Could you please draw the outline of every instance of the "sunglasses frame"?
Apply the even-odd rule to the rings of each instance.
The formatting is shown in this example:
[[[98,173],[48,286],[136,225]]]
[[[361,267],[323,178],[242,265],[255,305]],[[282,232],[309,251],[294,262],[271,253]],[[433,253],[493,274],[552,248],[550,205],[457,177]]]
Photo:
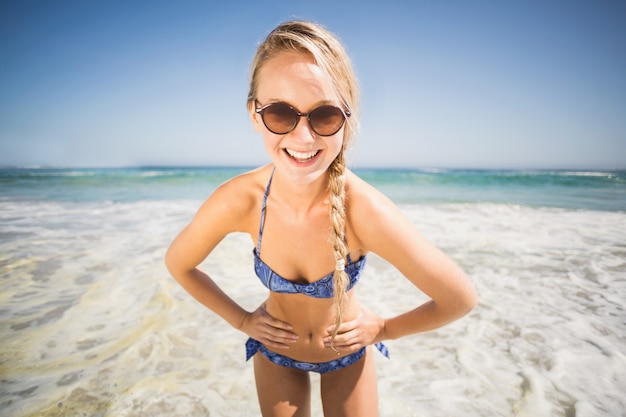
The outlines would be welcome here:
[[[271,132],[278,135],[286,135],[294,130],[302,117],[306,117],[310,128],[317,136],[327,137],[335,135],[344,125],[347,119],[351,114],[350,110],[344,110],[339,107],[327,104],[319,106],[307,113],[302,113],[298,111],[292,106],[284,102],[273,102],[260,107],[256,107],[260,104],[257,99],[254,100],[255,106],[255,112],[260,115],[264,125]],[[343,114],[343,119],[337,130],[329,134],[319,134],[313,126],[311,122],[310,115],[322,107],[332,107],[339,110]],[[287,132],[277,132],[271,129],[266,123],[264,115],[265,110],[272,106],[279,104],[287,106],[296,116],[295,122]]]

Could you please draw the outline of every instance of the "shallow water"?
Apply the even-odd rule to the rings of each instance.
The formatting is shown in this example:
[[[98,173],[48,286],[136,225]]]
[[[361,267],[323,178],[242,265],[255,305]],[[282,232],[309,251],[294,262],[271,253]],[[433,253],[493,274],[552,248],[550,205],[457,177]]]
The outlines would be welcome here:
[[[164,251],[177,232],[190,220],[202,199],[224,176],[223,172],[208,184],[172,178],[148,183],[131,179],[79,178],[68,184],[66,175],[42,183],[29,177],[4,182],[0,194],[0,415],[10,417],[51,416],[219,416],[230,417],[259,415],[251,363],[244,363],[246,338],[196,303],[168,274],[163,264]],[[564,204],[517,204],[477,200],[447,204],[444,197],[428,204],[404,204],[400,207],[424,234],[462,265],[478,288],[480,304],[468,317],[436,331],[389,342],[391,361],[377,354],[381,416],[451,417],[478,416],[581,417],[626,415],[626,314],[623,305],[626,294],[626,212],[603,207],[600,211],[592,208],[604,201],[619,205],[623,189],[612,198],[610,185],[589,207],[574,209]],[[233,234],[202,265],[230,295],[251,311],[263,301],[266,291],[253,274],[250,237]],[[371,255],[357,290],[365,305],[384,316],[404,312],[426,299],[386,262]],[[372,178],[390,194],[408,195],[412,189],[400,181],[388,183]],[[194,199],[162,198],[179,187],[194,191]],[[496,195],[499,202],[517,194],[514,187]],[[552,201],[572,201],[565,191],[552,196]],[[314,395],[314,415],[321,415],[319,399]],[[586,195],[577,199],[577,204],[594,198]],[[450,190],[444,187],[436,195],[443,196]],[[159,172],[141,178],[160,177]],[[524,200],[533,193],[526,189]]]
[[[244,337],[193,301],[166,272],[161,259],[170,240],[192,216],[199,201],[142,201],[122,203],[4,202],[0,216],[0,336],[0,408],[5,416],[258,416],[251,364],[244,362]],[[481,303],[468,317],[437,331],[389,342],[391,361],[377,355],[382,416],[617,416],[626,413],[626,315],[623,304],[626,287],[626,213],[552,209],[493,204],[403,205],[402,209],[422,232],[463,266],[478,288]],[[242,234],[229,237],[203,265],[226,290],[249,310],[262,302],[265,290],[253,275],[250,238]],[[425,298],[382,259],[372,256],[358,289],[360,298],[380,315],[391,315],[413,307]]]

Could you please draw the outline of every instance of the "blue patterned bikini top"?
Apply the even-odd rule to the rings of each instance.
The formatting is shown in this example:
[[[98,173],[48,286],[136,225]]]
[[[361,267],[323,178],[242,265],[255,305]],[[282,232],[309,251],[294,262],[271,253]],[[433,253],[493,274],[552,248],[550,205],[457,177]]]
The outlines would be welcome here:
[[[271,269],[259,256],[265,219],[267,196],[268,198],[271,183],[273,176],[272,172],[265,191],[262,205],[260,227],[257,246],[253,251],[254,257],[255,270],[256,274],[263,284],[271,291],[279,293],[294,294],[302,294],[316,298],[332,298],[334,293],[333,277],[334,271],[320,279],[311,283],[298,283],[285,279]],[[353,263],[348,253],[345,271],[349,277],[350,281],[347,288],[348,291],[358,282],[361,272],[365,266],[366,262],[366,256],[362,256],[359,260]]]

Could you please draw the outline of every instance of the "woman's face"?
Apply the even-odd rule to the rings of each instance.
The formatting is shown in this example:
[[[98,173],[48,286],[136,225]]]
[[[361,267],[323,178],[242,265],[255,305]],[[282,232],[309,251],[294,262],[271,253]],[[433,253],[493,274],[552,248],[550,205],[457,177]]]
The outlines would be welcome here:
[[[264,63],[259,74],[256,106],[261,107],[274,102],[285,102],[301,113],[308,113],[321,105],[328,104],[341,107],[340,102],[332,87],[331,80],[314,61],[311,55],[303,53],[281,53]],[[305,116],[301,117],[293,131],[283,135],[274,134],[265,127],[260,114],[255,113],[255,103],[251,103],[250,112],[255,130],[262,133],[265,147],[277,170],[291,179],[294,183],[307,184],[316,181],[323,175],[341,150],[345,125],[333,136],[319,136],[311,128]]]

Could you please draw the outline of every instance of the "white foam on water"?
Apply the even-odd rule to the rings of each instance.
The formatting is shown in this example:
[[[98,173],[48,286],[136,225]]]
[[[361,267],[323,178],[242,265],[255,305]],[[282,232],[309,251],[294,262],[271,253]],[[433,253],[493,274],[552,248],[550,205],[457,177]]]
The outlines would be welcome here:
[[[245,363],[244,336],[193,300],[168,274],[163,265],[164,252],[176,233],[190,220],[199,203],[195,201],[123,203],[4,203],[0,215],[0,373],[0,407],[7,416],[89,415],[94,416],[244,416],[259,415],[251,363]],[[467,272],[479,291],[480,305],[468,317],[436,331],[388,342],[391,361],[377,354],[381,416],[578,416],[618,416],[626,410],[623,394],[626,390],[626,314],[622,305],[626,291],[626,213],[540,209],[508,205],[470,204],[401,207],[423,234],[455,259]],[[254,244],[248,236],[238,234],[228,238],[201,266],[234,298],[250,311],[263,301],[266,291],[253,274],[251,250]],[[427,298],[386,262],[372,254],[357,290],[362,301],[376,313],[387,317],[413,308]],[[314,415],[321,415],[321,403],[314,399]]]

